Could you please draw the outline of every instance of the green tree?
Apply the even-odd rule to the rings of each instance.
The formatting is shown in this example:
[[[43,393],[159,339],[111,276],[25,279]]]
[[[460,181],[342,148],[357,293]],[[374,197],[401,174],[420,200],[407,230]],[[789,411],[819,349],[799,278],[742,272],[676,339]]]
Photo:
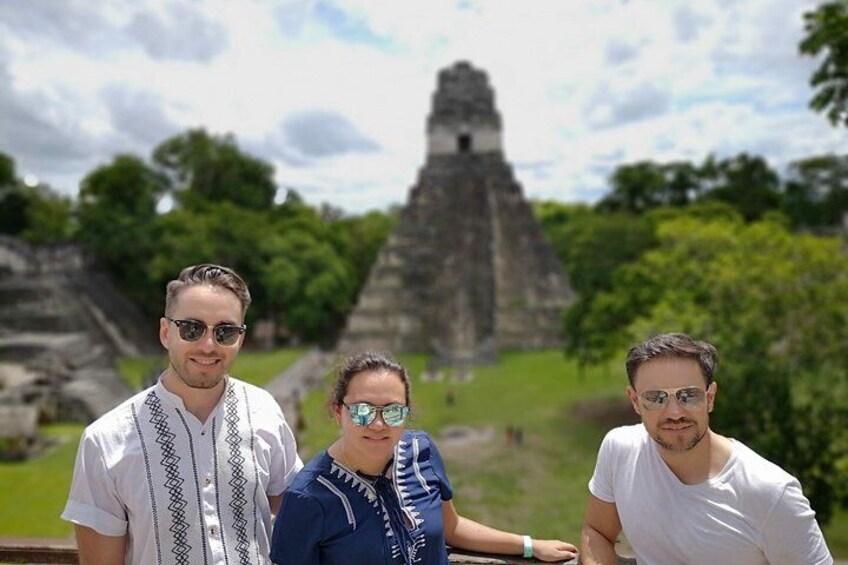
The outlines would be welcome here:
[[[848,338],[848,263],[841,239],[792,234],[783,224],[769,221],[746,224],[738,219],[721,219],[710,221],[684,216],[658,225],[659,246],[616,272],[611,291],[599,295],[587,316],[586,327],[605,336],[601,345],[607,352],[664,331],[683,331],[715,343],[722,355],[722,366],[718,375],[719,391],[713,422],[717,431],[740,439],[799,477],[823,524],[829,519],[835,502],[847,496],[845,476],[839,473],[848,463],[844,449],[848,424],[848,397],[845,392],[848,366],[843,350]]]
[[[0,152],[0,187],[6,187],[14,184],[16,180],[15,165],[14,159],[10,156],[4,153]]]
[[[14,159],[6,154],[0,152],[0,233],[19,237],[36,244],[67,240],[73,236],[74,231],[73,214],[73,204],[70,198],[60,196],[46,184],[39,184],[35,186],[27,186],[17,177]]]
[[[621,165],[616,168],[610,178],[611,192],[597,204],[597,209],[603,211],[624,211],[639,213],[662,206],[685,206],[696,198],[701,189],[700,170],[690,162],[682,161],[659,164],[652,161],[642,161],[637,163]]]
[[[73,203],[71,199],[60,195],[47,185],[41,184],[32,187],[22,187],[21,189],[28,201],[26,208],[26,227],[19,234],[21,238],[35,244],[41,244],[69,240],[74,236],[75,228],[73,217]]]
[[[272,165],[241,151],[232,135],[214,136],[201,129],[193,129],[164,141],[153,151],[153,161],[170,179],[177,199],[182,206],[190,208],[201,206],[203,202],[230,202],[240,207],[255,210],[265,210],[271,207],[276,193],[276,185],[273,179],[274,171]]]
[[[121,288],[148,311],[157,311],[158,300],[151,290],[149,277],[146,268],[156,246],[153,235],[153,228],[158,200],[167,190],[167,180],[151,168],[140,158],[130,155],[117,155],[110,164],[99,167],[87,175],[80,184],[78,219],[79,223],[79,239],[91,250],[114,277]]]
[[[206,262],[222,264],[235,269],[244,279],[250,287],[253,304],[248,312],[248,323],[265,316],[269,308],[269,296],[267,290],[262,284],[262,277],[267,264],[273,258],[266,241],[272,236],[273,229],[266,212],[246,209],[225,201],[217,203],[208,203],[199,208],[174,210],[156,218],[153,237],[157,244],[149,263],[149,272],[158,289],[176,275],[184,266]]]
[[[781,201],[779,176],[768,164],[764,158],[743,153],[717,162],[711,155],[706,159],[700,170],[700,175],[704,179],[703,198],[723,201],[733,206],[749,221],[761,218],[767,211],[779,209]]]
[[[333,343],[353,303],[355,281],[347,263],[328,241],[316,238],[311,232],[295,229],[277,232],[269,238],[268,243],[272,258],[264,270],[263,284],[267,289],[281,326],[303,340],[328,345]]]
[[[848,125],[848,0],[835,0],[822,3],[815,9],[803,14],[805,35],[799,45],[800,54],[816,57],[823,53],[820,64],[811,77],[810,84],[816,91],[809,104],[812,109],[818,112],[824,112],[832,125]]]
[[[585,324],[593,322],[586,318],[599,293],[610,289],[613,282],[613,275],[619,267],[638,258],[643,252],[655,245],[654,228],[648,217],[625,212],[601,213],[581,204],[569,204],[547,201],[534,203],[534,211],[546,236],[553,246],[567,273],[571,284],[577,295],[576,302],[564,313],[564,326],[567,352],[575,354],[581,365],[600,360],[594,353],[601,351],[598,340],[603,338],[603,334],[598,334]]]
[[[17,179],[14,159],[8,155],[0,152],[0,233],[8,235],[18,235],[26,229],[28,224],[28,211],[30,202],[22,190],[22,183]]]
[[[844,218],[848,211],[848,156],[824,155],[804,159],[793,162],[789,169],[789,178],[785,185],[783,209],[796,227],[815,228],[841,226]]]

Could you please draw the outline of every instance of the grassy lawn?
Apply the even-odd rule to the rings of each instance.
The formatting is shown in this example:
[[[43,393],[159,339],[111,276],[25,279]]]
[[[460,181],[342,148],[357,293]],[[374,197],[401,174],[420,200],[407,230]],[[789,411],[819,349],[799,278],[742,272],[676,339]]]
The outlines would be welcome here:
[[[447,426],[463,425],[493,431],[492,439],[478,443],[441,448],[455,493],[455,504],[462,513],[499,528],[531,533],[536,537],[555,537],[576,541],[585,504],[588,480],[593,470],[596,451],[605,430],[580,421],[571,413],[575,403],[591,398],[623,396],[624,378],[611,367],[596,368],[578,379],[576,366],[557,351],[528,353],[504,353],[496,366],[474,368],[472,381],[458,382],[450,372],[440,382],[421,382],[426,358],[419,356],[402,356],[401,360],[409,370],[413,380],[413,427],[426,430],[436,437]],[[304,454],[311,455],[331,442],[337,432],[326,411],[326,392],[309,395],[304,404],[305,417],[309,425],[300,438]],[[523,446],[506,446],[505,434],[506,426],[522,426]],[[455,399],[452,405],[445,401],[450,391]]]
[[[465,444],[439,441],[455,492],[455,503],[462,513],[496,527],[534,535],[577,541],[597,449],[606,430],[615,424],[617,418],[602,418],[623,402],[625,379],[621,362],[590,370],[580,377],[573,362],[566,360],[558,350],[532,353],[503,353],[497,366],[474,368],[472,381],[458,382],[450,371],[439,382],[422,382],[420,378],[426,364],[425,356],[401,356],[413,379],[413,427],[429,431],[436,439],[447,426],[463,425],[492,432],[489,439]],[[0,536],[66,537],[72,529],[58,518],[67,496],[81,426],[63,425],[44,428],[45,434],[64,440],[40,457],[25,463],[0,463],[0,490],[4,498],[0,508]],[[326,408],[327,390],[313,392],[302,402],[307,426],[299,438],[301,455],[306,459],[330,444],[338,434]],[[270,352],[242,352],[232,374],[261,386],[299,357],[305,350],[281,350]],[[824,532],[835,557],[848,559],[848,510],[841,510]],[[123,360],[120,367],[133,387],[165,359],[157,358]],[[522,426],[524,439],[521,446],[505,445],[506,426]],[[627,415],[626,405],[619,418]],[[450,393],[454,403],[446,402]]]
[[[59,519],[68,495],[79,438],[84,425],[62,425],[42,426],[41,433],[57,443],[38,458],[23,463],[0,462],[0,490],[3,494],[3,502],[0,506],[0,536],[31,537],[70,537],[74,531],[72,525]]]
[[[426,430],[437,438],[443,428],[452,424],[494,429],[492,440],[451,448],[447,442],[439,442],[455,493],[455,504],[461,513],[496,527],[541,537],[555,537],[575,542],[579,540],[579,531],[597,451],[604,433],[615,424],[615,418],[593,418],[586,416],[616,405],[616,399],[623,400],[626,381],[621,363],[588,371],[581,379],[574,364],[557,351],[529,353],[504,353],[496,366],[475,368],[473,381],[457,382],[448,375],[441,382],[421,382],[420,377],[425,366],[425,357],[402,355],[401,360],[410,371],[413,381],[413,427]],[[309,395],[303,405],[308,427],[299,438],[302,456],[308,457],[330,444],[336,436],[336,429],[326,410],[326,390]],[[824,533],[835,557],[848,559],[848,510],[838,513]],[[506,426],[523,426],[524,441],[522,446],[506,446],[505,434]],[[445,399],[450,389],[455,403],[449,406]],[[629,409],[625,406],[620,412],[625,418]]]
[[[73,527],[59,518],[68,495],[79,438],[84,425],[52,425],[40,428],[42,433],[57,442],[41,456],[25,462],[0,462],[0,490],[3,494],[0,506],[0,536],[31,537],[67,537],[73,534]],[[231,372],[241,379],[262,386],[282,371],[304,353],[305,349],[288,349],[269,352],[242,352]],[[152,371],[166,362],[164,357],[121,359],[120,371],[132,388],[138,389],[144,377]]]

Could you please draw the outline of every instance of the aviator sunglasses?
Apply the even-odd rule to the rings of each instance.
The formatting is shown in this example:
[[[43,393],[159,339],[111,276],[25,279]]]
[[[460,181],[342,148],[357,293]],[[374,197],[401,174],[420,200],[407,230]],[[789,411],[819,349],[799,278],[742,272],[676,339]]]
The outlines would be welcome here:
[[[384,422],[387,426],[394,427],[402,425],[408,416],[410,411],[410,407],[400,404],[394,403],[382,407],[378,407],[366,402],[360,402],[347,405],[349,404],[342,404],[348,408],[352,420],[355,425],[363,427],[371,424],[375,420],[378,413],[380,413]]]
[[[238,340],[239,335],[244,333],[246,329],[246,325],[225,324],[219,324],[214,326],[210,326],[201,321],[190,319],[173,319],[165,317],[168,321],[173,323],[177,326],[179,333],[181,339],[188,342],[198,341],[205,335],[208,328],[212,328],[215,341],[219,344],[227,346],[232,345]]]
[[[693,408],[699,405],[704,401],[706,394],[705,390],[695,386],[691,386],[672,389],[648,390],[640,394],[641,403],[644,408],[652,411],[661,409],[668,403],[672,394],[674,395],[681,406],[688,409]]]

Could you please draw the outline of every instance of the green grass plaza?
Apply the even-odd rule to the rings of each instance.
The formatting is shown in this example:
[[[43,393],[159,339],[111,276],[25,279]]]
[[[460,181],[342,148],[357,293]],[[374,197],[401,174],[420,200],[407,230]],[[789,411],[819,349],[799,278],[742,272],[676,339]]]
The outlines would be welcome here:
[[[605,431],[628,417],[625,393],[626,380],[622,362],[611,362],[579,372],[575,362],[564,357],[559,349],[534,352],[503,352],[496,365],[473,367],[471,380],[458,379],[455,371],[446,368],[438,380],[420,380],[428,361],[425,355],[406,355],[399,357],[411,373],[413,415],[408,427],[429,431],[438,441],[463,513],[499,528],[576,541],[578,537],[597,451]],[[70,538],[73,526],[59,518],[68,494],[82,424],[63,424],[43,427],[41,433],[51,439],[50,447],[26,462],[0,462],[0,488],[4,500],[0,508],[0,529],[5,537]],[[326,405],[328,387],[311,392],[302,402],[304,428],[298,435],[299,452],[305,461],[330,444],[337,432]],[[283,349],[270,352],[241,352],[232,375],[262,387],[306,351],[299,349]],[[848,559],[848,511],[839,510],[823,532],[835,559]],[[139,388],[145,377],[164,362],[163,358],[123,359],[120,364],[122,374],[133,387]],[[521,428],[522,442],[509,441],[508,430]],[[459,439],[449,432],[461,425],[467,432]]]

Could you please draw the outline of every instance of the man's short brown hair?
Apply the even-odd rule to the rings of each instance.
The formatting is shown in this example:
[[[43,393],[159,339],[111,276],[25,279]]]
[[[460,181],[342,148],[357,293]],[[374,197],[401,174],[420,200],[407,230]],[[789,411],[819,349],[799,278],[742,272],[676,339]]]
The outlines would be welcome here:
[[[236,272],[229,268],[213,264],[201,264],[184,268],[177,279],[169,282],[166,288],[165,313],[170,315],[181,292],[189,287],[197,285],[205,285],[227,289],[235,294],[242,306],[242,316],[243,318],[251,302],[251,297],[246,284]]]
[[[657,358],[676,358],[691,359],[698,362],[708,388],[712,382],[714,374],[718,365],[718,352],[714,346],[706,342],[694,340],[686,334],[680,333],[668,333],[655,336],[629,350],[626,362],[626,370],[631,386],[635,387],[635,377],[638,369],[642,364]]]

